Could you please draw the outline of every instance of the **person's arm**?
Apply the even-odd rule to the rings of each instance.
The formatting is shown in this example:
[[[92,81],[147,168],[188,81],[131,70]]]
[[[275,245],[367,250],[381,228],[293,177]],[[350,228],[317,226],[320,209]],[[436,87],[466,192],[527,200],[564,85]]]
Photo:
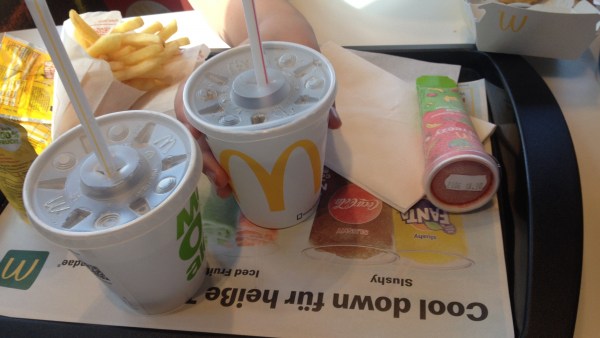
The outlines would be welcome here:
[[[257,20],[262,40],[285,41],[298,43],[319,50],[316,37],[310,24],[303,15],[299,12],[286,0],[255,0],[255,8],[257,15]],[[245,22],[242,0],[190,0],[203,14],[205,18],[226,43],[233,47],[247,42],[247,30]]]

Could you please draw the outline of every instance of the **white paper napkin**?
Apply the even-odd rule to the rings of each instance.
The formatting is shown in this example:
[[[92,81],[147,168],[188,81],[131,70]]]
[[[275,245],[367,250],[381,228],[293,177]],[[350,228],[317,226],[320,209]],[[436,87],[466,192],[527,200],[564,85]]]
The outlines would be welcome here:
[[[336,98],[336,107],[343,123],[341,129],[329,130],[325,163],[328,167],[400,211],[406,211],[424,196],[423,177],[424,165],[415,78],[422,75],[444,75],[457,80],[460,66],[436,64],[392,56],[376,56],[385,67],[391,70],[395,70],[396,76],[364,59],[365,53],[356,53],[329,42],[321,46],[321,52],[333,63],[338,83],[338,92]],[[494,125],[474,118],[474,124],[481,139],[485,139],[494,129]]]

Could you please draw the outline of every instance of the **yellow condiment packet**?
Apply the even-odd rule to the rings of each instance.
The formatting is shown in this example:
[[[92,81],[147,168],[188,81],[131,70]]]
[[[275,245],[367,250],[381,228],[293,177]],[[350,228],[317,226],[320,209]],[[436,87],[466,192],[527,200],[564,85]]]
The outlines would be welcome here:
[[[26,42],[4,34],[0,44],[0,97],[0,116],[21,123],[30,136],[30,141],[34,146],[37,153],[41,152],[50,141],[50,125],[52,121],[52,108],[54,84],[54,66],[47,52]]]
[[[37,155],[27,138],[27,133],[23,127],[15,121],[4,119],[0,117],[0,164],[0,190],[5,195],[9,202],[19,213],[23,220],[28,221],[23,203],[22,193],[24,181],[28,170],[32,162],[36,159]]]

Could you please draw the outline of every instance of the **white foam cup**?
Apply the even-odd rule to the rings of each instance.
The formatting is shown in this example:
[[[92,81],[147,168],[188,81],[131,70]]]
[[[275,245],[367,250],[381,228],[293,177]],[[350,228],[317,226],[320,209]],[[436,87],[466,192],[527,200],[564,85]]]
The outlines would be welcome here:
[[[269,41],[262,44],[269,83],[265,86],[257,83],[252,63],[250,46],[237,47],[221,53],[210,59],[193,72],[184,87],[184,101],[186,117],[193,126],[205,134],[209,146],[222,167],[228,172],[231,185],[241,210],[250,221],[262,227],[279,229],[291,226],[305,220],[314,213],[319,198],[327,135],[328,112],[333,103],[336,91],[336,82],[333,67],[323,55],[310,48],[294,43]]]
[[[47,239],[70,250],[111,290],[136,311],[147,314],[163,313],[180,307],[198,291],[203,281],[206,263],[197,184],[201,176],[202,160],[197,143],[183,124],[167,115],[146,111],[125,111],[106,115],[96,119],[118,166],[117,177],[106,177],[80,126],[72,129],[54,141],[34,162],[28,172],[24,186],[24,203],[32,224]]]

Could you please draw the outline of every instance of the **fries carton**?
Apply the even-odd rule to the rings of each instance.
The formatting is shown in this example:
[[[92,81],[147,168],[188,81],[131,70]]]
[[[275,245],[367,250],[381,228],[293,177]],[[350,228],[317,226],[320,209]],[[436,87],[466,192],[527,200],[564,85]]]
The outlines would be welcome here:
[[[465,0],[463,11],[466,21],[476,38],[477,48],[482,51],[526,55],[562,59],[574,59],[579,57],[590,45],[598,35],[600,12],[592,5],[586,1],[564,1],[548,0],[540,4],[529,7],[520,7],[516,5],[505,5],[495,1],[483,0]]]
[[[177,86],[208,55],[208,49],[205,45],[179,48],[186,44],[185,38],[177,35],[177,26],[175,21],[164,23],[144,23],[141,18],[123,20],[119,11],[106,12],[70,13],[70,19],[64,22],[61,37],[79,79],[95,116],[100,116],[111,112],[142,108],[165,112],[172,111],[174,98]],[[57,74],[55,84],[52,133],[54,139],[80,123],[61,82]]]

